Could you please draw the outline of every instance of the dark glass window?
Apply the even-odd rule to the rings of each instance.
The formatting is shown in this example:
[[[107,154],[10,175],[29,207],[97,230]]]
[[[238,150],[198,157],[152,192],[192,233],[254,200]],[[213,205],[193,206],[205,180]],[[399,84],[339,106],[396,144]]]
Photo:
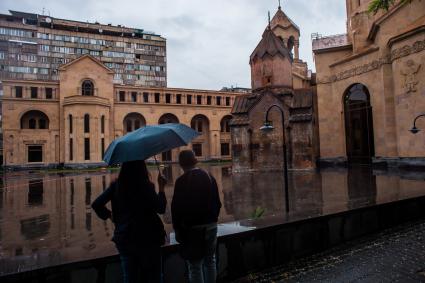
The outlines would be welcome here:
[[[105,132],[105,117],[103,114],[101,117],[101,133],[104,134]]]
[[[144,91],[143,96],[144,103],[148,103],[149,101],[149,93],[145,92]]]
[[[197,104],[199,104],[197,105],[202,104],[202,96],[201,95],[197,95]]]
[[[23,90],[22,86],[16,86],[15,89],[15,97],[18,98],[22,98],[23,94]]]
[[[94,94],[94,86],[93,82],[89,80],[84,80],[82,84],[82,95],[85,96],[93,96]]]
[[[36,120],[32,118],[28,120],[29,129],[36,129]]]
[[[125,101],[125,91],[119,91],[119,101]]]
[[[216,105],[221,105],[221,96],[217,96],[216,99]]]
[[[90,160],[90,140],[89,138],[85,138],[84,141],[84,159],[86,160]]]
[[[226,97],[225,99],[226,101],[226,106],[230,106],[230,97]]]
[[[131,95],[132,102],[137,102],[137,92],[132,92]]]
[[[134,125],[135,130],[140,128],[140,120],[134,120],[134,124],[135,126]]]
[[[36,99],[38,96],[38,88],[36,87],[31,87],[30,90],[31,94],[31,98],[34,99]]]
[[[167,93],[166,94],[166,103],[171,103],[171,94]]]
[[[53,89],[51,88],[45,88],[45,91],[46,99],[52,99],[53,97]]]
[[[187,104],[192,104],[192,95],[187,95]]]
[[[207,105],[211,105],[212,103],[212,97],[211,96],[207,96]]]
[[[127,120],[126,123],[127,132],[131,132],[132,130],[132,120]]]
[[[90,131],[90,118],[89,114],[85,114],[84,117],[84,133],[89,133]]]
[[[36,146],[28,146],[28,162],[41,162],[43,161],[42,156],[43,155],[42,146],[38,145]]]
[[[105,139],[103,138],[101,138],[101,155],[103,160],[105,148]]]
[[[73,140],[74,139],[70,138],[69,143],[69,158],[72,162],[73,158]]]
[[[193,143],[192,148],[195,154],[195,156],[202,156],[202,144],[194,144]]]
[[[160,93],[156,93],[154,94],[155,98],[155,103],[159,103],[160,101]]]
[[[72,134],[73,132],[73,117],[70,113],[69,115],[69,133]]]
[[[45,119],[39,119],[39,129],[45,129],[47,128],[47,124]]]
[[[181,104],[181,94],[177,94],[176,97],[176,102],[177,104]]]
[[[230,147],[229,143],[221,143],[221,154],[222,156],[226,156],[230,155]]]

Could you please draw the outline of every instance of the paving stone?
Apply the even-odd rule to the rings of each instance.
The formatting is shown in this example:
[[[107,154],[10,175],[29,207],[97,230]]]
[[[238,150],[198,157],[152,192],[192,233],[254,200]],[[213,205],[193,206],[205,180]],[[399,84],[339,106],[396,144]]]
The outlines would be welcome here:
[[[324,252],[290,262],[283,265],[256,273],[236,281],[237,282],[374,282],[425,282],[425,220],[406,224],[375,234],[352,241]]]

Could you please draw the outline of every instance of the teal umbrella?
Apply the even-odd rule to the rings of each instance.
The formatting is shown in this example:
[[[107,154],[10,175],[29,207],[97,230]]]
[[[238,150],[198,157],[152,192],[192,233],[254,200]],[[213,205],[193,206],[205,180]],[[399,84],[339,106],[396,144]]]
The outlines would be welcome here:
[[[105,153],[104,157],[104,161],[110,165],[120,164],[127,161],[144,160],[155,155],[181,146],[188,145],[195,137],[199,136],[199,133],[187,126],[182,124],[175,124],[172,123],[168,124],[156,125],[150,126],[146,126],[116,139],[110,144]]]

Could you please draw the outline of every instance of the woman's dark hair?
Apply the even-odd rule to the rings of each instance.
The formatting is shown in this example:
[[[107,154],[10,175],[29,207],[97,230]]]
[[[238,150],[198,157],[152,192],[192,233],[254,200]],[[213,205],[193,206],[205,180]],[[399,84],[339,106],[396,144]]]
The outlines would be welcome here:
[[[149,171],[148,170],[145,161],[141,160],[136,161],[124,162],[121,167],[117,182],[119,187],[118,191],[123,192],[125,194],[130,193],[135,190],[141,189],[146,186],[151,184]]]

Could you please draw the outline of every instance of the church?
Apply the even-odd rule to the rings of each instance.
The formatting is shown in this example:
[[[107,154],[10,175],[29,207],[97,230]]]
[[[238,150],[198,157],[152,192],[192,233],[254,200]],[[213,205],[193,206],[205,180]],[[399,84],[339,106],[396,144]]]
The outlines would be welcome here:
[[[316,158],[318,154],[318,135],[315,87],[315,74],[308,70],[307,64],[299,58],[299,47],[300,29],[283,11],[279,4],[278,10],[266,28],[259,43],[250,56],[251,77],[252,93],[236,97],[232,110],[233,118],[231,122],[233,164],[235,172],[258,170],[281,170],[284,165],[284,148],[286,152],[288,167],[295,169],[307,169],[316,167]],[[265,132],[260,129],[264,124],[267,110],[271,110],[267,122],[274,127],[271,132]],[[270,109],[271,105],[275,105],[274,109]],[[282,110],[280,114],[278,108]]]

